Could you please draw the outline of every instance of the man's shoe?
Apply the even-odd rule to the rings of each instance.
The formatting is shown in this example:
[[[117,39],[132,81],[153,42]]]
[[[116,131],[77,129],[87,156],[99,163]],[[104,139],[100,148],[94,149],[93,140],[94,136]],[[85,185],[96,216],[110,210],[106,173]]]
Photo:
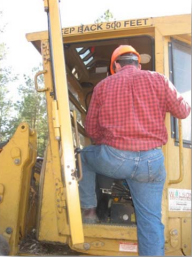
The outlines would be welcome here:
[[[96,214],[96,208],[81,208],[82,216],[83,223],[92,224],[98,223],[99,221],[99,220]]]

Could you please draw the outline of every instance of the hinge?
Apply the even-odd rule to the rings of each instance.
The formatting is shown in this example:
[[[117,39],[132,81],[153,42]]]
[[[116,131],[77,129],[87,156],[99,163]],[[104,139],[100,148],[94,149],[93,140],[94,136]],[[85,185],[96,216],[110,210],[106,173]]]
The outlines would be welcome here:
[[[55,139],[59,141],[61,137],[60,134],[60,127],[59,116],[57,102],[55,99],[52,103],[52,114],[53,124],[55,135]]]

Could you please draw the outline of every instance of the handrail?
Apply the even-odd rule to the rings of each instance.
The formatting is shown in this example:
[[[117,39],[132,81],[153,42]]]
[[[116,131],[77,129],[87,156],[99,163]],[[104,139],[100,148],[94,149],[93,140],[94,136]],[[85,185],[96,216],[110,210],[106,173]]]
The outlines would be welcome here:
[[[184,173],[183,158],[183,143],[182,128],[182,122],[179,118],[178,124],[179,130],[179,178],[175,180],[171,180],[169,181],[169,185],[172,184],[176,184],[180,183],[183,179],[184,177]]]
[[[86,115],[86,110],[85,109],[74,96],[70,90],[68,90],[69,98],[72,103],[73,103],[80,113],[81,113],[85,115]]]
[[[34,82],[35,80],[35,88],[37,92],[44,92],[48,90],[48,88],[46,87],[40,89],[37,81],[38,77],[39,76],[46,73],[47,71],[48,70],[44,70],[37,72],[35,75]]]
[[[75,130],[76,144],[76,148],[77,160],[79,171],[79,177],[77,179],[78,181],[82,180],[83,174],[82,169],[82,165],[80,153],[78,150],[80,149],[80,144],[78,130],[77,121],[77,117],[76,112],[77,111],[73,110],[73,114],[74,126]]]

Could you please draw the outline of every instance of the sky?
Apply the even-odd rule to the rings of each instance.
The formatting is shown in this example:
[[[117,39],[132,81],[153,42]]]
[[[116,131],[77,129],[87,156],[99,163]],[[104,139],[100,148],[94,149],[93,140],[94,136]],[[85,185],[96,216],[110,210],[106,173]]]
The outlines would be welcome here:
[[[47,30],[47,15],[44,11],[44,5],[43,0],[0,0],[0,9],[3,13],[3,19],[0,23],[6,25],[4,33],[1,35],[0,42],[5,42],[8,48],[6,60],[4,61],[3,65],[12,67],[12,72],[21,75],[30,73],[33,67],[37,67],[41,61],[41,56],[26,38],[26,34],[28,33]],[[112,0],[108,1],[104,0],[98,0],[94,1],[88,0],[60,0],[60,11],[62,27],[66,27],[84,24],[91,24],[107,10],[109,9],[116,20],[123,20],[135,18],[142,18],[172,15],[187,13],[191,13],[191,0]]]

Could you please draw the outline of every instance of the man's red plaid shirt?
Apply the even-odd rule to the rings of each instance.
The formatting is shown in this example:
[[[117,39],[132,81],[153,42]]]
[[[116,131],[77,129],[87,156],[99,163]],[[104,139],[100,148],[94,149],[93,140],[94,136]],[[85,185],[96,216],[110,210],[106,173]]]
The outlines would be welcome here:
[[[156,72],[146,71],[138,69],[134,66],[127,65],[115,74],[101,81],[94,89],[85,123],[85,128],[88,135],[90,137],[94,140],[97,145],[105,144],[121,150],[139,151],[152,149],[165,144],[168,138],[166,128],[164,123],[166,112],[170,112],[175,117],[181,119],[186,118],[190,112],[190,107],[183,98],[177,91],[171,82],[164,76]]]

